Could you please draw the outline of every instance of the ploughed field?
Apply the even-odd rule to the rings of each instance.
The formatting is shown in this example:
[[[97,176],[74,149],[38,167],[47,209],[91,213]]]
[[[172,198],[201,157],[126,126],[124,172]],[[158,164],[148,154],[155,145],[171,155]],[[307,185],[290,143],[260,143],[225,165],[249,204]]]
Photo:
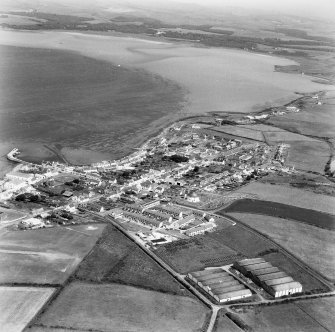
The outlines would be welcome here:
[[[137,245],[112,225],[107,225],[101,237],[93,249],[80,265],[73,279],[98,283],[121,283],[172,294],[192,296],[187,290],[166,271],[160,266]]]
[[[205,306],[193,298],[160,293],[124,285],[110,284],[96,284],[77,282],[73,282],[64,289],[60,294],[35,322],[36,325],[29,329],[29,331],[52,331],[52,328],[84,331],[134,331],[139,332],[156,331],[187,332],[191,331],[198,332],[206,325],[210,312]]]
[[[58,285],[64,283],[73,272],[82,259],[91,249],[99,237],[105,226],[101,224],[94,224],[94,226],[82,225],[67,227],[60,227],[22,231],[9,231],[0,235],[0,283],[49,284],[53,284]]]
[[[56,144],[62,155],[72,163],[90,163],[98,160],[118,158],[132,151],[131,149],[143,137],[143,128],[149,126],[151,122],[169,114],[177,112],[183,99],[183,90],[172,82],[146,72],[117,66],[107,62],[60,50],[15,47],[1,45],[0,84],[1,99],[0,104],[0,139],[4,145],[7,141],[9,150],[15,145],[21,149],[23,158],[30,161],[53,160],[58,158],[49,150],[44,148],[42,144]]]
[[[329,279],[335,280],[335,232],[292,220],[255,214],[243,213],[235,213],[228,214],[239,220],[263,234],[267,235],[277,243],[303,261],[308,265],[322,274]]]
[[[324,213],[309,209],[301,208],[289,205],[269,201],[265,201],[249,199],[243,199],[234,202],[223,210],[227,213],[239,212],[252,213],[266,215],[275,217],[279,217],[285,219],[290,219],[318,227],[330,230],[335,230],[335,215]]]

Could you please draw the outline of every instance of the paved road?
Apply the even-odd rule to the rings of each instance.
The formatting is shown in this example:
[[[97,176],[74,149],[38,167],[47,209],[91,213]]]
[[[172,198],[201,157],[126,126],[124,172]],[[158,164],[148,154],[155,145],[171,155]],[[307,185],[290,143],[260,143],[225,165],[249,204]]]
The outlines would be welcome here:
[[[124,229],[116,222],[115,222],[113,218],[107,216],[103,218],[111,223],[124,234],[133,241],[139,246],[151,257],[160,265],[171,274],[182,284],[194,294],[199,299],[209,307],[211,308],[212,312],[211,318],[206,332],[212,332],[216,319],[217,313],[222,307],[214,304],[207,298],[185,280],[185,276],[179,273],[174,270],[166,263],[159,257],[153,252],[143,245],[136,237],[129,233]]]
[[[236,306],[255,305],[261,303],[276,303],[285,301],[287,299],[276,299],[270,300],[266,299],[261,296],[261,300],[256,302],[234,304],[220,305],[213,304],[212,302],[195,288],[185,280],[185,276],[177,272],[173,269],[164,261],[152,251],[146,247],[133,235],[129,233],[118,224],[112,217],[106,216],[102,217],[99,213],[89,212],[92,214],[98,216],[104,220],[111,223],[124,234],[139,246],[151,257],[161,266],[177,279],[177,280],[193,293],[195,296],[209,307],[211,308],[212,312],[211,318],[206,332],[212,332],[214,327],[218,312],[220,309],[224,308],[229,310],[232,305]],[[237,221],[241,226],[246,228],[252,231],[256,234],[264,238],[276,246],[299,265],[301,267],[314,276],[319,280],[326,284],[330,283],[323,281],[325,280],[313,271],[309,271],[309,268],[304,264],[298,260],[292,255],[275,243],[266,237],[254,230]],[[327,293],[318,294],[304,295],[294,297],[290,298],[296,300],[331,295],[335,295],[335,292],[333,287],[330,288],[333,290]],[[228,217],[224,217],[231,221],[235,222],[235,220]],[[333,286],[332,284],[329,285]]]

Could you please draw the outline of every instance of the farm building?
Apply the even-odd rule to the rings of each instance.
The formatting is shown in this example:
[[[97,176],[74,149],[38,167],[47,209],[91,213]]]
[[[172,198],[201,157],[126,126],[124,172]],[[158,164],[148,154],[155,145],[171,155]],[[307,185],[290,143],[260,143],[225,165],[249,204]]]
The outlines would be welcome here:
[[[254,258],[252,259],[245,259],[234,263],[233,267],[252,280],[258,285],[260,286],[270,294],[275,297],[279,297],[296,293],[302,292],[302,286],[299,282],[295,281],[289,276],[284,272],[273,266],[262,258]]]
[[[232,275],[220,268],[214,268],[210,269],[188,273],[188,278],[193,281],[206,292],[210,295],[217,301],[221,303],[240,299],[247,297],[252,296],[252,292],[248,289],[236,279]]]

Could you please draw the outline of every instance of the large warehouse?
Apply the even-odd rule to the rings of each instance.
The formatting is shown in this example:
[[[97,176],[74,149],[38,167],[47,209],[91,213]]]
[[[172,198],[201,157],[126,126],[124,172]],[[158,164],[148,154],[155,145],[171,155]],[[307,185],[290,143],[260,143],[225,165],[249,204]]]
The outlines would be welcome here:
[[[188,278],[195,282],[199,286],[216,300],[219,302],[226,302],[252,296],[252,292],[231,275],[227,272],[220,268],[214,268],[195,272],[188,273]]]
[[[233,267],[249,278],[258,285],[260,286],[273,296],[275,297],[279,297],[296,293],[302,292],[302,286],[299,282],[295,281],[289,276],[284,272],[273,266],[262,258],[254,258],[252,259],[245,259],[234,263]]]

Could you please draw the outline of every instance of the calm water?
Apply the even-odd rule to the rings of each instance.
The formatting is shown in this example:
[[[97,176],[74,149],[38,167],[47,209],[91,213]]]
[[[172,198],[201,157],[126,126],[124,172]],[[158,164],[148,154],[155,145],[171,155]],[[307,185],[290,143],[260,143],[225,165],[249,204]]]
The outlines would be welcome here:
[[[26,159],[37,161],[59,159],[51,150],[56,150],[72,162],[77,163],[93,162],[98,159],[117,158],[130,152],[143,133],[143,129],[155,120],[180,110],[184,99],[184,93],[176,84],[140,70],[131,70],[69,52],[53,50],[7,46],[0,46],[0,141],[1,169],[8,165],[3,156],[10,149],[15,146],[19,147]]]

